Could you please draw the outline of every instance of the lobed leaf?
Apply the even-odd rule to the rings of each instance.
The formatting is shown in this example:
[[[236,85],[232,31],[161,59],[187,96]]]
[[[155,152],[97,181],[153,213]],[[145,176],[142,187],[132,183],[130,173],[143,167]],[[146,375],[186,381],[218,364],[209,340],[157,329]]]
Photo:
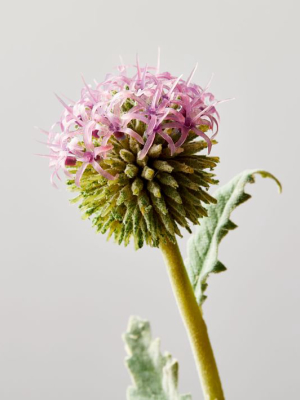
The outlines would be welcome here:
[[[163,356],[160,351],[160,339],[152,339],[151,334],[150,325],[148,321],[135,317],[131,317],[129,321],[127,332],[123,336],[126,345],[126,349],[129,356],[126,359],[126,363],[129,369],[133,382],[133,386],[129,387],[127,393],[127,400],[192,400],[191,395],[179,395],[177,390],[178,384],[178,362],[172,358],[171,354],[165,353]]]
[[[204,294],[207,285],[206,281],[210,273],[218,273],[226,270],[226,268],[218,259],[218,248],[221,241],[229,231],[234,229],[238,226],[230,220],[231,212],[238,206],[252,197],[244,191],[246,183],[255,183],[255,175],[258,174],[265,178],[272,178],[277,184],[281,193],[282,188],[280,182],[271,174],[262,170],[246,170],[234,178],[215,192],[214,196],[218,204],[209,204],[207,207],[208,217],[203,219],[200,226],[197,227],[195,232],[188,241],[187,247],[188,257],[185,261],[185,263],[194,291],[197,300],[200,306],[206,298]]]

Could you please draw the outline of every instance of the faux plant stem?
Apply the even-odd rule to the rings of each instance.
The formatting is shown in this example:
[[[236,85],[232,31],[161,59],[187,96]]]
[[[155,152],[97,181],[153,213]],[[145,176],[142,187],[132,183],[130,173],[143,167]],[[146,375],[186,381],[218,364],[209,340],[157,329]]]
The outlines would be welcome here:
[[[161,242],[160,246],[167,268],[174,294],[182,317],[187,330],[201,382],[204,394],[205,400],[224,400],[224,396],[220,379],[216,363],[207,330],[206,324],[203,318],[201,310],[197,302],[187,273],[183,261],[178,245],[170,242],[166,243]]]

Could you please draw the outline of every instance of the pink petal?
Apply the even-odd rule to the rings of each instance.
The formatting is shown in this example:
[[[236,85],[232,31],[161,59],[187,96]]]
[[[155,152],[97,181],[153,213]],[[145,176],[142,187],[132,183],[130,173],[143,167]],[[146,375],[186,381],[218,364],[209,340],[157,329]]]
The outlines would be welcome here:
[[[99,154],[107,152],[113,149],[113,146],[111,145],[107,145],[105,146],[100,146],[95,148],[94,151],[95,156],[98,156]]]
[[[181,135],[180,139],[176,142],[176,147],[180,147],[184,142],[185,144],[185,142],[187,138],[189,133],[189,129],[185,127],[182,127],[181,130]]]
[[[201,137],[207,142],[208,148],[208,154],[210,154],[212,146],[212,143],[208,136],[204,133],[198,129],[197,128],[193,128],[193,130],[197,135]]]
[[[175,153],[176,149],[175,145],[172,139],[169,135],[164,132],[159,132],[160,136],[162,136],[168,143],[171,151],[171,155],[173,155]]]
[[[101,168],[101,167],[95,160],[94,162],[93,160],[92,165],[96,171],[104,177],[109,180],[114,180],[118,178],[118,175],[114,176],[108,173],[108,172]]]
[[[196,64],[190,75],[187,80],[186,85],[188,87],[191,81],[198,66],[198,63],[196,63]]]
[[[80,187],[80,181],[83,174],[88,165],[87,161],[86,163],[83,163],[81,167],[77,170],[75,178],[75,183],[77,187]]]
[[[72,114],[73,114],[73,109],[69,106],[55,93],[55,95],[62,105]]]
[[[96,126],[96,122],[92,121],[90,121],[85,127],[83,137],[86,148],[88,151],[92,151],[93,147],[92,136],[92,132],[95,126]]]
[[[94,96],[90,88],[86,82],[83,76],[84,75],[81,75],[83,82],[91,97],[95,102],[96,104],[97,102],[97,100]]]
[[[123,132],[127,134],[137,140],[139,143],[144,144],[144,141],[142,137],[136,132],[129,128],[127,128],[120,131]]]
[[[156,133],[153,133],[149,136],[148,137],[146,143],[144,147],[138,156],[139,160],[142,160],[147,154],[154,141],[156,135],[154,134]]]

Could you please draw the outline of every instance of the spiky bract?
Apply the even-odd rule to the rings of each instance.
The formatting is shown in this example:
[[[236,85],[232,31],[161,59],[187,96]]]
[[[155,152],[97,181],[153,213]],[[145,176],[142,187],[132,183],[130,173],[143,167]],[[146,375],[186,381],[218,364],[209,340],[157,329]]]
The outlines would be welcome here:
[[[71,190],[80,193],[72,202],[80,201],[80,207],[84,218],[91,218],[98,232],[104,233],[108,232],[108,239],[113,235],[117,243],[127,245],[133,236],[136,249],[141,248],[145,243],[156,248],[161,240],[175,242],[175,235],[181,236],[179,226],[184,227],[190,232],[189,221],[198,226],[199,219],[207,215],[205,204],[216,203],[215,199],[207,193],[208,186],[217,183],[211,170],[216,166],[219,158],[195,154],[207,147],[207,143],[202,140],[195,140],[196,134],[190,133],[188,138],[176,154],[172,156],[165,140],[157,137],[143,161],[138,158],[142,147],[133,137],[125,137],[122,141],[112,137],[109,142],[113,147],[105,159],[99,159],[100,166],[110,174],[119,176],[114,180],[109,180],[101,175],[91,166],[86,169],[81,179],[80,188],[76,185],[74,179],[69,180],[68,184]],[[77,162],[75,166],[69,166],[69,172],[75,175],[82,164]]]

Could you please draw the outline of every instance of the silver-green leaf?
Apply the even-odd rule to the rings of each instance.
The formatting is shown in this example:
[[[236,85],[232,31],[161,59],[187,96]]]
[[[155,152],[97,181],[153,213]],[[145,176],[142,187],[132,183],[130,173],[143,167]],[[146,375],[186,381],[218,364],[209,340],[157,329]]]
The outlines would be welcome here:
[[[203,219],[200,225],[188,241],[187,247],[188,257],[185,263],[194,291],[197,300],[200,306],[206,298],[204,294],[207,285],[206,281],[209,274],[225,271],[226,267],[218,260],[218,248],[221,241],[229,231],[234,229],[238,226],[230,220],[230,216],[233,210],[239,205],[248,200],[251,196],[244,191],[246,183],[255,183],[255,175],[258,174],[265,178],[272,178],[277,184],[281,193],[282,188],[280,182],[271,174],[262,170],[246,170],[232,179],[232,180],[215,192],[214,196],[217,200],[217,205],[212,204],[207,207],[208,217]]]
[[[160,351],[160,339],[152,339],[151,334],[150,325],[148,321],[135,317],[131,317],[129,321],[127,332],[123,336],[128,356],[126,359],[126,363],[129,369],[133,382],[133,386],[129,387],[127,391],[127,400],[192,400],[191,395],[178,395],[178,362],[172,358],[171,354],[165,353],[163,356]]]

